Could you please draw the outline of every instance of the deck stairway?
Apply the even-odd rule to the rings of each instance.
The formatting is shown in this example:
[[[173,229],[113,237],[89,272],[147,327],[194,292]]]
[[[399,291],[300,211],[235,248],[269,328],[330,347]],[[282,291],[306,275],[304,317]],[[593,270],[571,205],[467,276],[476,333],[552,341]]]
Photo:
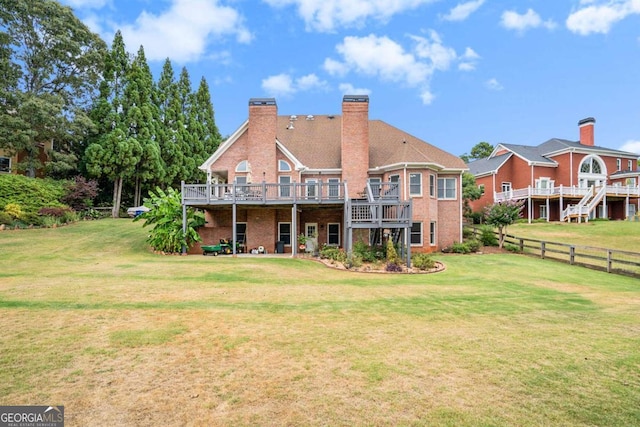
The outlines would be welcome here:
[[[411,201],[404,201],[400,200],[400,188],[399,183],[391,182],[383,183],[367,183],[361,198],[349,199],[346,206],[348,227],[354,228],[383,229],[403,229],[411,226]]]
[[[561,221],[571,222],[574,218],[579,222],[583,221],[588,222],[590,216],[593,211],[606,195],[607,187],[602,185],[596,193],[595,187],[592,186],[585,196],[575,205],[569,205],[562,213]]]

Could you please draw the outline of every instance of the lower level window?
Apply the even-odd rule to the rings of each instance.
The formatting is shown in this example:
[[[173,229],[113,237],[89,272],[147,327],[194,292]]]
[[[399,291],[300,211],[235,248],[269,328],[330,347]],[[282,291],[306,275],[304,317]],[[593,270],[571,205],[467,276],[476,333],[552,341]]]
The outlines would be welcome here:
[[[435,246],[436,244],[436,222],[431,222],[430,225],[430,245]]]
[[[279,223],[278,226],[278,240],[284,242],[285,245],[291,245],[291,223]]]
[[[540,213],[539,217],[542,218],[546,219],[548,217],[547,206],[545,205],[541,205],[540,208]]]
[[[338,223],[329,223],[327,226],[328,230],[327,239],[327,244],[339,246],[340,244],[340,224]]]
[[[423,245],[422,234],[422,223],[420,222],[414,222],[412,225],[410,233],[410,241],[411,245],[417,246],[421,246]]]

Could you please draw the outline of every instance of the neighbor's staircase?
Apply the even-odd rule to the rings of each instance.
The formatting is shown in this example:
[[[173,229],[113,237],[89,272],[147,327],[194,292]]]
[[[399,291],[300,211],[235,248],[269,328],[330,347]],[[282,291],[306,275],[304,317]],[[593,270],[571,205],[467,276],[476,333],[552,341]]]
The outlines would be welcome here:
[[[606,194],[607,189],[604,185],[596,192],[594,187],[592,186],[582,199],[575,205],[569,205],[562,213],[561,221],[571,222],[572,219],[577,219],[578,223],[583,219],[588,222],[589,217],[598,204],[602,201]]]

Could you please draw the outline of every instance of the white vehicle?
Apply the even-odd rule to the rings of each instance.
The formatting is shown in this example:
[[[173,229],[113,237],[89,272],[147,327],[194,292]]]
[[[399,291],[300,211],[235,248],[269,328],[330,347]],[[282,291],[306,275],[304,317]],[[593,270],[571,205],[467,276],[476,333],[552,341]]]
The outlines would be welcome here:
[[[127,214],[131,217],[136,217],[141,214],[150,210],[148,207],[144,206],[140,206],[136,207],[132,207],[127,209]]]

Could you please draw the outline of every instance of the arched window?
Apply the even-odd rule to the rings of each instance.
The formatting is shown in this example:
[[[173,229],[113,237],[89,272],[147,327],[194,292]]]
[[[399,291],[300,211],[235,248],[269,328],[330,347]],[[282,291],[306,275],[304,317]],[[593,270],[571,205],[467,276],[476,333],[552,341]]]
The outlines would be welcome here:
[[[283,160],[279,160],[278,166],[278,170],[282,172],[287,172],[291,171],[291,167],[288,162],[287,162]]]
[[[237,164],[235,171],[238,172],[248,172],[250,171],[250,167],[248,161],[246,160],[244,160]]]
[[[593,156],[587,156],[582,162],[580,166],[580,173],[589,174],[596,174],[598,175],[603,174],[604,166],[603,168],[601,161],[597,157]]]

